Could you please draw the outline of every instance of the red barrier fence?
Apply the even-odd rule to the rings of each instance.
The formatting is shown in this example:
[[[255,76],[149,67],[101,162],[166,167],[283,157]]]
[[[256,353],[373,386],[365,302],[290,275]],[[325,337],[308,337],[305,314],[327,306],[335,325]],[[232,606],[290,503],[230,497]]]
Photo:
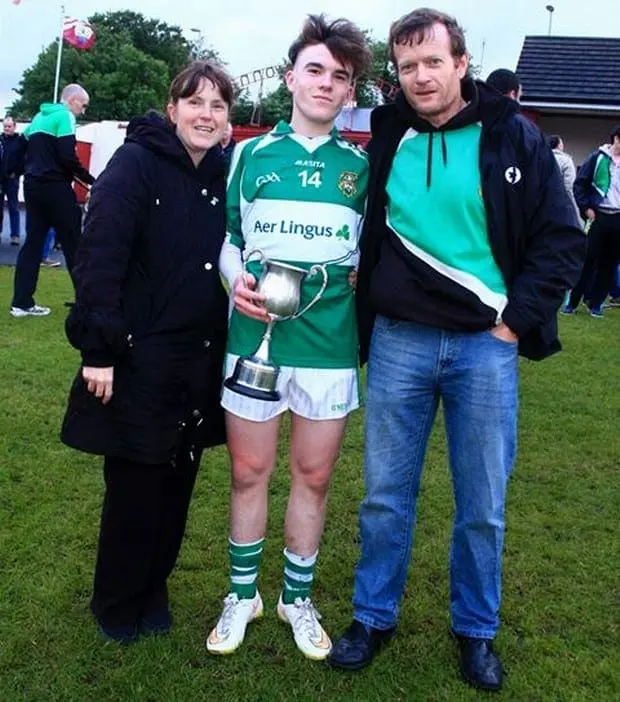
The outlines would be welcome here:
[[[242,126],[233,126],[233,137],[237,142],[263,134],[271,130],[273,126],[257,126],[246,125]],[[357,132],[346,130],[341,130],[340,133],[342,137],[364,147],[370,138],[370,132]]]

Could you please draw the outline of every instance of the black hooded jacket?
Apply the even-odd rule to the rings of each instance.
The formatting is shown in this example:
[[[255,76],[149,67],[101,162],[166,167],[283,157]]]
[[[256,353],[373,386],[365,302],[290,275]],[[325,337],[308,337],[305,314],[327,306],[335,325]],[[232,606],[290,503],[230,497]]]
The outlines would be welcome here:
[[[368,203],[361,243],[361,254],[357,286],[357,301],[362,363],[366,361],[375,314],[379,311],[394,318],[407,319],[445,328],[474,330],[482,321],[459,319],[458,301],[451,291],[437,289],[433,271],[420,266],[414,272],[408,268],[406,257],[399,254],[396,238],[386,224],[386,186],[393,158],[402,137],[409,128],[431,134],[427,162],[419,166],[426,169],[427,186],[432,187],[432,149],[442,149],[443,160],[459,158],[459,153],[447,153],[443,133],[477,121],[481,123],[479,166],[490,248],[506,285],[508,301],[501,318],[519,337],[519,353],[537,361],[559,350],[556,315],[566,289],[574,285],[579,276],[585,250],[585,240],[563,186],[554,157],[537,127],[519,113],[517,103],[488,88],[484,83],[466,79],[462,85],[463,96],[468,105],[438,130],[418,116],[400,93],[394,102],[374,110],[371,119],[372,138],[369,144],[370,172]]]
[[[71,446],[92,453],[116,456],[146,463],[163,463],[174,457],[181,434],[191,422],[202,430],[191,440],[198,445],[213,445],[225,441],[219,397],[227,323],[227,297],[218,272],[218,258],[225,234],[225,188],[224,165],[217,147],[209,150],[197,169],[171,126],[155,113],[131,121],[125,144],[118,149],[94,185],[75,264],[76,301],[66,322],[67,338],[81,353],[83,366],[114,367],[113,399],[105,406],[87,391],[79,371],[73,384],[62,431],[62,440]]]
[[[0,167],[0,178],[16,178],[22,175],[24,171],[24,157],[27,144],[24,138],[19,134],[15,133],[11,135],[0,134],[0,159],[2,163]]]

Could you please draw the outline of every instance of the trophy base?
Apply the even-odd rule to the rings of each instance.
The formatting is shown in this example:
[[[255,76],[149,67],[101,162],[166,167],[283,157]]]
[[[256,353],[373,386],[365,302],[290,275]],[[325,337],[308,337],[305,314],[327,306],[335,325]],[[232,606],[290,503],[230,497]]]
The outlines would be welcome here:
[[[268,401],[279,401],[281,397],[280,393],[275,390],[268,390],[247,386],[240,383],[234,379],[234,376],[232,376],[224,381],[224,386],[236,393],[253,399]]]
[[[273,402],[281,400],[281,395],[276,389],[277,380],[279,373],[279,368],[266,362],[258,356],[254,355],[249,357],[238,358],[232,375],[224,381],[224,386],[238,394],[255,399]]]

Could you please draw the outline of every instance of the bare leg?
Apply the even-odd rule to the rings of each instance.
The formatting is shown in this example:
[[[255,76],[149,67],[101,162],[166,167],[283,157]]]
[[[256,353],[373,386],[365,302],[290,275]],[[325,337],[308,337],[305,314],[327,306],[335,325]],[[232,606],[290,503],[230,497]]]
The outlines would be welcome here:
[[[267,512],[268,484],[275,467],[278,435],[281,420],[279,416],[265,422],[257,422],[240,418],[227,412],[226,416],[228,447],[232,463],[232,476],[230,518],[231,522],[230,533],[232,540],[241,544],[254,542],[264,537],[266,528]]]
[[[346,418],[330,420],[311,420],[292,414],[292,429],[290,453],[291,486],[285,522],[286,544],[288,549],[299,556],[306,557],[313,555],[318,549],[323,530],[329,489],[333,467],[338,457],[346,424]]]

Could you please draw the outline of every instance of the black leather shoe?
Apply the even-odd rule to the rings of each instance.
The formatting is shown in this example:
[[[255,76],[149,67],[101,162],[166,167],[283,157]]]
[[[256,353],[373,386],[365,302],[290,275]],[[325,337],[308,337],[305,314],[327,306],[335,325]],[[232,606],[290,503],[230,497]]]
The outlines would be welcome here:
[[[381,647],[391,639],[395,632],[395,627],[384,630],[374,628],[355,620],[332,648],[327,660],[332,667],[350,670],[360,669],[370,664]]]
[[[496,691],[500,690],[502,685],[503,669],[501,662],[493,649],[492,641],[485,639],[476,639],[455,635],[459,647],[460,657],[460,667],[461,673],[466,682],[478,689]]]

